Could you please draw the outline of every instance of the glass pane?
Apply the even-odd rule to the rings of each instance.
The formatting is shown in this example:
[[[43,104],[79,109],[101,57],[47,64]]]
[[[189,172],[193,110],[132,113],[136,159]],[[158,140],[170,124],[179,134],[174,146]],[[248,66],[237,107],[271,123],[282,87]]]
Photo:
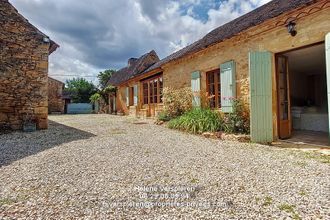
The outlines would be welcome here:
[[[157,83],[158,79],[157,78],[154,82],[154,103],[157,103],[157,96],[158,94],[157,91],[158,93],[157,88]]]
[[[150,91],[149,95],[151,105],[153,102],[154,104],[153,99],[153,81],[150,81],[149,84],[150,88],[149,93]]]
[[[214,84],[210,84],[209,89],[209,91],[210,95],[215,95],[215,88]]]
[[[143,83],[143,102],[144,104],[148,104],[148,83]]]
[[[159,84],[160,94],[160,101],[162,104],[163,100],[162,102],[163,94],[163,83],[162,76],[159,80]]]
[[[287,72],[286,59],[282,57],[281,56],[278,60],[279,76],[279,93],[280,113],[280,119],[283,120],[288,120],[288,116],[289,111],[288,106],[289,108],[288,97],[288,80],[287,76],[288,76]]]
[[[220,108],[221,106],[221,91],[220,84],[218,84],[218,106],[216,107]]]
[[[211,84],[215,82],[214,73],[213,72],[209,72],[208,75],[208,83]]]

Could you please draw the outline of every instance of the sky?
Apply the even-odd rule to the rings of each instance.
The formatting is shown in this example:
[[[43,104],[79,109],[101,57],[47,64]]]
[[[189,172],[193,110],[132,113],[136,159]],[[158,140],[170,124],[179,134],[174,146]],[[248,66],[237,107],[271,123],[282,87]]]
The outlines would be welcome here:
[[[127,60],[132,57],[138,57],[154,49],[161,59],[201,38],[212,30],[270,1],[270,0],[151,0],[30,0],[9,0],[18,10],[27,19],[40,30],[61,46],[50,56],[49,75],[62,81],[75,77],[83,77],[97,84],[97,74],[106,69],[120,69],[127,65]]]

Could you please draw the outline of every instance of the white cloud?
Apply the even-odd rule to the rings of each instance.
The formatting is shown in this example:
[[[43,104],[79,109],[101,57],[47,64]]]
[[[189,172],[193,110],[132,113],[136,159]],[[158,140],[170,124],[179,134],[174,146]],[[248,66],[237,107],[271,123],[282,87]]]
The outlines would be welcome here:
[[[216,0],[128,0],[124,1],[84,0],[77,1],[71,0],[10,0],[20,12],[41,30],[47,34],[62,47],[52,54],[50,60],[50,75],[63,75],[57,79],[63,80],[70,78],[64,75],[96,75],[100,70],[108,68],[119,68],[125,65],[128,58],[138,56],[153,49],[163,58],[173,52],[199,39],[213,29],[269,1],[270,0],[232,0],[224,1],[219,5]],[[200,14],[196,7],[207,7],[206,20],[197,19]]]

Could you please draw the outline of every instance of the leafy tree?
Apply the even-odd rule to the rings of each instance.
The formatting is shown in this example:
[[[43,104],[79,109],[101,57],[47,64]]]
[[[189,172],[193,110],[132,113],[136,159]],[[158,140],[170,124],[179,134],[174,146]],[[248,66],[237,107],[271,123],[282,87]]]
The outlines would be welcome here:
[[[101,95],[98,93],[93,94],[90,98],[90,102],[93,103],[97,102],[101,99]]]
[[[67,86],[65,90],[70,93],[73,103],[89,103],[91,95],[95,94],[97,92],[97,88],[95,86],[92,82],[88,82],[86,79],[82,78],[74,78],[70,80],[67,80],[66,82]]]
[[[99,93],[103,99],[106,103],[106,104],[110,104],[108,102],[108,94],[116,91],[116,88],[112,86],[108,85],[108,82],[110,78],[116,71],[111,69],[109,69],[99,73],[98,75],[99,85],[99,89],[100,87]]]
[[[103,90],[108,86],[107,84],[110,78],[116,71],[111,69],[110,69],[103,71],[98,74],[99,86],[101,90]]]

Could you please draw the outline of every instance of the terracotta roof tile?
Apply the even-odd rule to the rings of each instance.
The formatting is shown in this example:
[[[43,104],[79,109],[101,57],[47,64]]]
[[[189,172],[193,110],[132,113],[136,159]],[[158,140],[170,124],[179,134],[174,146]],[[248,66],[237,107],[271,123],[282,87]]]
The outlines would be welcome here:
[[[112,75],[112,76],[109,80],[108,84],[113,85],[117,85],[130,79],[142,73],[148,68],[160,60],[158,56],[154,50],[152,50],[152,51],[144,55],[137,59],[138,58],[133,58],[129,59],[129,63],[131,64],[126,67],[121,69]]]

